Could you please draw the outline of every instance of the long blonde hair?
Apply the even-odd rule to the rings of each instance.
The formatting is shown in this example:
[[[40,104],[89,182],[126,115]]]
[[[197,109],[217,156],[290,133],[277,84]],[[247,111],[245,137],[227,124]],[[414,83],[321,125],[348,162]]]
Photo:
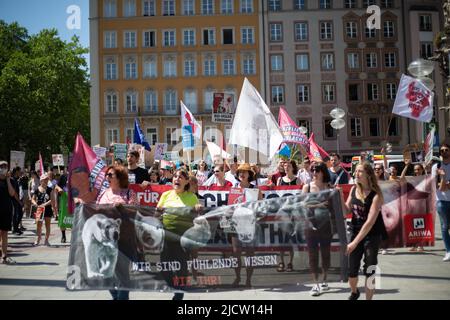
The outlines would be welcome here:
[[[358,166],[360,165],[363,166],[364,172],[366,173],[369,186],[369,190],[376,192],[376,194],[380,197],[382,202],[384,202],[383,199],[383,195],[374,171],[370,163],[369,162],[359,163]],[[364,202],[365,198],[365,196],[363,190],[363,186],[360,182],[356,182],[356,197],[360,200]]]

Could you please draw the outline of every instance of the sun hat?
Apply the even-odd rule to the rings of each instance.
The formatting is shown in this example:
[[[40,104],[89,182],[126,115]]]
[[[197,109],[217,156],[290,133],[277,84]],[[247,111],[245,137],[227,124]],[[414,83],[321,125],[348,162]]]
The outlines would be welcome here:
[[[249,180],[252,181],[254,180],[255,173],[253,169],[251,167],[249,163],[243,163],[242,165],[241,163],[236,171],[236,176],[238,176],[240,171],[248,171],[249,173]]]

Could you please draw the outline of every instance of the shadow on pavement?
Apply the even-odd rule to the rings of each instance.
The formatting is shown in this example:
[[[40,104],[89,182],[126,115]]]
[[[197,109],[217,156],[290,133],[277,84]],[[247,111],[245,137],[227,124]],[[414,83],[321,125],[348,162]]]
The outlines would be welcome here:
[[[40,265],[55,266],[59,266],[60,264],[53,262],[15,262],[17,263],[13,265],[16,266],[36,266]]]
[[[382,276],[383,277],[399,278],[410,279],[422,279],[435,280],[439,280],[450,281],[450,277],[439,277],[429,276],[411,275],[407,275],[391,274],[387,274],[383,273]]]
[[[25,279],[14,279],[11,278],[7,279],[0,279],[0,285],[22,286],[31,286],[50,287],[66,287],[66,281],[64,280],[47,280]]]

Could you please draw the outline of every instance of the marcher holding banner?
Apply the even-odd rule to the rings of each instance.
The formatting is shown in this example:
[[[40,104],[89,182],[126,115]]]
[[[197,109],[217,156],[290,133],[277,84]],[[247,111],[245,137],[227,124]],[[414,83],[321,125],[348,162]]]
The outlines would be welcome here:
[[[170,262],[176,260],[181,263],[181,268],[177,271],[166,271],[162,272],[165,279],[168,285],[177,289],[182,289],[181,287],[174,284],[176,278],[189,276],[186,262],[189,258],[189,253],[182,249],[180,238],[184,232],[193,226],[193,217],[191,213],[193,207],[199,209],[199,203],[195,194],[189,191],[189,175],[185,170],[178,169],[173,177],[173,189],[163,193],[157,205],[159,209],[175,208],[177,209],[165,210],[162,216],[162,220],[165,231],[164,248],[161,254],[161,262],[165,261]],[[175,292],[172,300],[182,300],[184,296],[184,292]]]
[[[237,287],[239,284],[241,279],[240,275],[241,267],[241,254],[244,249],[247,257],[254,256],[255,254],[255,244],[252,242],[248,243],[244,243],[239,240],[237,233],[231,233],[231,241],[233,250],[233,254],[237,259],[237,268],[233,269],[235,270],[236,277],[233,282],[232,286]],[[235,186],[244,190],[247,189],[252,189],[256,187],[250,183],[255,179],[255,172],[251,169],[250,164],[244,163],[239,166],[237,170],[237,174],[236,179],[240,182]],[[251,279],[253,272],[253,266],[246,266],[246,287],[251,287]],[[263,198],[260,190],[258,190],[258,200],[261,200]]]
[[[327,204],[320,204],[314,207],[307,207],[307,218],[309,223],[305,224],[305,229],[304,231],[308,249],[310,270],[312,274],[314,283],[310,293],[313,296],[318,296],[324,291],[328,291],[329,287],[327,283],[327,276],[330,265],[331,242],[333,234],[330,222],[323,224],[318,221],[316,217],[320,217],[321,213],[316,211],[323,210],[327,210]],[[311,183],[303,186],[302,194],[316,193],[325,190],[330,189],[330,173],[325,163],[321,162],[315,164],[310,168],[313,175]],[[319,285],[319,244],[320,248],[322,265],[322,281]]]
[[[374,293],[374,283],[368,284],[369,276],[375,273],[375,269],[378,262],[377,257],[380,243],[382,239],[386,237],[386,231],[381,213],[381,207],[383,203],[383,195],[378,183],[373,169],[369,162],[357,165],[355,172],[355,178],[356,186],[351,188],[350,195],[345,203],[341,192],[344,212],[352,212],[351,229],[351,241],[347,246],[346,254],[349,256],[349,284],[351,288],[351,294],[348,300],[357,300],[360,295],[358,288],[358,275],[362,258],[364,255],[364,262],[363,271],[366,277],[365,287],[366,299],[371,300]]]

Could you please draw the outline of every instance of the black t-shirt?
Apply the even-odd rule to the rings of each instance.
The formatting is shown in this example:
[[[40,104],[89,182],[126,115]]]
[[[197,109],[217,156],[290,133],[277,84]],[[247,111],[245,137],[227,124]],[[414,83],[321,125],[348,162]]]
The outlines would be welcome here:
[[[21,176],[23,177],[19,178],[19,183],[22,189],[23,190],[27,190],[28,188],[29,177],[27,176]]]
[[[7,184],[6,179],[0,179],[0,214],[10,214],[12,211],[12,197],[10,197]]]
[[[330,175],[330,182],[331,184],[335,184],[339,176],[339,180],[337,184],[348,184],[349,180],[348,174],[347,174],[346,170],[341,168],[338,172],[335,173],[330,170],[328,170]]]
[[[150,177],[149,176],[148,171],[140,167],[135,168],[137,169],[128,169],[129,183],[134,184],[140,184],[144,181],[150,181]]]

